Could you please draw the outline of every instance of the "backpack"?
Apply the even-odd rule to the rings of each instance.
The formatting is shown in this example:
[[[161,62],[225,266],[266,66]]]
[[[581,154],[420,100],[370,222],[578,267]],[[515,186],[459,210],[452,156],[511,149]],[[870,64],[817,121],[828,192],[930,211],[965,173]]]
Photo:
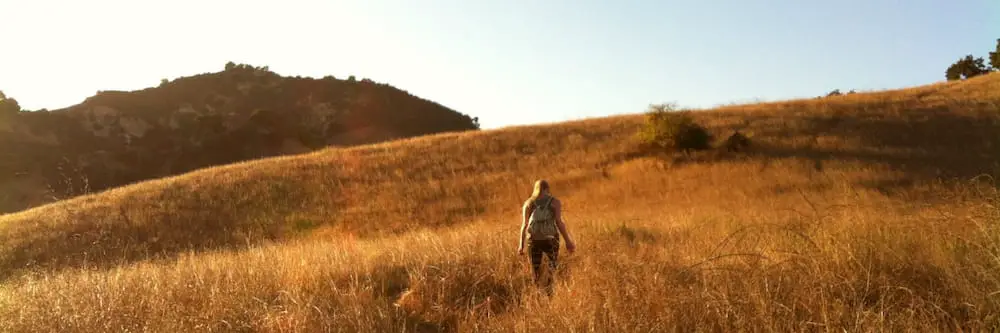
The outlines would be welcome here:
[[[555,213],[551,206],[553,197],[549,197],[544,203],[541,203],[542,200],[536,200],[533,204],[535,207],[529,219],[528,232],[532,240],[558,239],[558,230],[555,219]]]

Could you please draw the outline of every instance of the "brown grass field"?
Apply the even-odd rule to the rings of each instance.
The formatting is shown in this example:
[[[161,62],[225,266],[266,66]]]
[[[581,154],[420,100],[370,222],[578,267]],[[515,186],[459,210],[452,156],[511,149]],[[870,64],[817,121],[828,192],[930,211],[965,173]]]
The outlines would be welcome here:
[[[834,97],[724,107],[694,112],[693,116],[719,138],[738,130],[752,138],[753,150],[745,153],[706,152],[689,155],[640,154],[633,139],[644,119],[636,115],[433,136],[240,163],[122,187],[0,217],[0,332],[531,332],[796,331],[980,331],[1000,328],[1000,196],[990,176],[1000,175],[1000,73],[963,81]],[[574,255],[562,250],[555,296],[549,299],[532,287],[526,257],[516,256],[520,206],[536,178],[547,178],[565,205],[566,222],[579,247]]]

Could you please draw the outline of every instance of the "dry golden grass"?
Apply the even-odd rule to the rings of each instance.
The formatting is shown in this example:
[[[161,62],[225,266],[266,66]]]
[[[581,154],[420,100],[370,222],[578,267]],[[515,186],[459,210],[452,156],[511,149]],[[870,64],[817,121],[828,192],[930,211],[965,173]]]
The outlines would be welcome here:
[[[638,154],[631,139],[643,118],[629,116],[428,137],[224,166],[77,198],[0,218],[0,331],[25,332],[329,331],[362,332],[407,331],[901,331],[984,330],[1000,324],[1000,220],[996,189],[971,178],[998,170],[1000,75],[991,75],[962,82],[819,99],[725,107],[693,114],[713,133],[722,137],[737,129],[750,135],[756,148],[748,154],[705,153],[682,158]],[[525,257],[515,256],[519,206],[535,178],[547,178],[566,203],[567,222],[581,249],[563,258],[554,299],[539,296],[531,285]]]

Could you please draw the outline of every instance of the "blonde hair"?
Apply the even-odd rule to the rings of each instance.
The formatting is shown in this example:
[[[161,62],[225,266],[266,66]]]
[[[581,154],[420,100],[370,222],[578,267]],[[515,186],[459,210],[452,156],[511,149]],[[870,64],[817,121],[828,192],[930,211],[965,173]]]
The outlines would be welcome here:
[[[533,192],[528,201],[533,202],[539,198],[543,192],[548,192],[550,188],[548,182],[543,179],[541,180],[537,180],[534,184]]]

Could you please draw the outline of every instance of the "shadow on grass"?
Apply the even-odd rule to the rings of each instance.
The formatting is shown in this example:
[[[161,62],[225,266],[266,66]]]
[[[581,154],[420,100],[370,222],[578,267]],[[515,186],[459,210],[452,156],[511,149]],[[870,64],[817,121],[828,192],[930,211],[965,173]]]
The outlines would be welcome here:
[[[397,294],[388,293],[394,306],[406,314],[408,322],[414,325],[415,330],[430,329],[434,331],[455,331],[464,321],[477,320],[500,316],[516,308],[523,302],[521,298],[531,285],[527,280],[511,277],[502,271],[497,271],[496,264],[485,260],[471,258],[453,262],[433,263],[409,270],[406,283],[398,284],[405,287]]]
[[[31,271],[57,271],[74,268],[103,269],[145,260],[173,259],[184,253],[245,248],[281,238],[294,231],[285,221],[290,214],[301,209],[309,195],[292,183],[278,179],[247,179],[236,183],[216,185],[212,189],[196,188],[194,184],[173,185],[155,193],[132,193],[114,203],[98,203],[96,207],[78,211],[66,206],[47,222],[55,226],[32,234],[30,239],[13,239],[4,256],[0,257],[0,281]]]
[[[711,122],[730,124],[709,129],[720,143],[735,131],[752,134],[750,149],[737,153],[727,152],[720,147],[711,150],[687,154],[634,150],[618,154],[595,166],[603,169],[610,165],[641,158],[658,158],[676,166],[688,164],[749,160],[761,162],[761,172],[770,167],[772,161],[782,159],[795,159],[808,160],[815,171],[823,173],[831,162],[855,162],[875,166],[883,166],[907,174],[907,179],[890,179],[864,182],[856,185],[886,193],[890,193],[922,181],[943,180],[968,180],[980,175],[1000,172],[1000,110],[989,104],[960,104],[950,107],[909,107],[903,103],[886,103],[871,111],[848,108],[841,110],[833,108],[825,112],[805,111],[769,116],[736,112],[726,112],[707,116],[716,118]],[[821,139],[833,142],[840,146],[820,143]],[[885,115],[891,109],[899,114]]]

